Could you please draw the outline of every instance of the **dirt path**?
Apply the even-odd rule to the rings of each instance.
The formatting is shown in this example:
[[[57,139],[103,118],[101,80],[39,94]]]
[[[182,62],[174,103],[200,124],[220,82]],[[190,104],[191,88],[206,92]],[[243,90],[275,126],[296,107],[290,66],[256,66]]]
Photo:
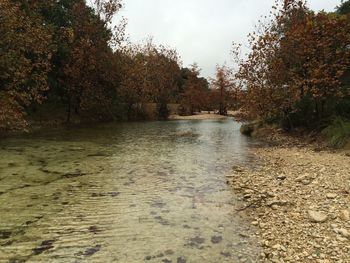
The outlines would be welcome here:
[[[350,157],[345,154],[325,152],[316,152],[306,147],[278,147],[257,149],[255,153],[262,163],[258,168],[252,169],[236,167],[234,174],[228,177],[229,181],[244,201],[244,205],[240,210],[249,212],[253,225],[257,226],[259,230],[256,234],[260,238],[264,253],[262,253],[260,262],[350,262]]]

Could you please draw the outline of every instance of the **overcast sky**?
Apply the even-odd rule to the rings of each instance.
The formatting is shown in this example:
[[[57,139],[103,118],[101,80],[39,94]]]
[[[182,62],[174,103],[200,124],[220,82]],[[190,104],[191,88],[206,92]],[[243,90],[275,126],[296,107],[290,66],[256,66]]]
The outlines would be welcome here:
[[[246,43],[248,33],[253,31],[255,26],[261,15],[268,15],[275,0],[124,0],[125,7],[121,14],[128,19],[127,33],[132,42],[139,42],[145,39],[149,36],[153,36],[156,43],[166,45],[177,49],[185,67],[196,61],[202,69],[202,75],[206,77],[213,76],[216,64],[230,63],[230,53],[232,42],[242,43]],[[340,4],[341,0],[309,0],[308,5],[314,10],[320,10],[333,11],[336,5]]]

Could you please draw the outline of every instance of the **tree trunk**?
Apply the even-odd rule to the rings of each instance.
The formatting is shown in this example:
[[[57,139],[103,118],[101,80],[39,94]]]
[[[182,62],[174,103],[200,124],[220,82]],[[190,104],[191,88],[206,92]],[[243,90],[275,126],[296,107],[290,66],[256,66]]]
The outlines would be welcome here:
[[[68,99],[67,112],[67,114],[66,123],[70,123],[71,117],[71,98],[69,95]]]

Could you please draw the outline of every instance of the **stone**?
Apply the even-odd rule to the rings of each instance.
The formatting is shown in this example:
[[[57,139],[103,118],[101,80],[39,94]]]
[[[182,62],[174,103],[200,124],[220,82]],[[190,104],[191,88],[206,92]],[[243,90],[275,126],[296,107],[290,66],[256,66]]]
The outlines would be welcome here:
[[[218,244],[222,242],[223,239],[222,236],[212,236],[211,238],[211,242],[214,244]]]
[[[275,199],[273,200],[271,200],[267,202],[267,206],[271,207],[274,206],[284,206],[288,205],[288,201],[283,200],[279,200]]]
[[[281,246],[278,244],[275,245],[271,247],[276,250],[280,250]]]
[[[251,194],[246,194],[242,197],[245,199],[250,199],[251,198]]]
[[[347,230],[343,228],[339,229],[335,229],[334,231],[344,237],[349,238],[350,236],[349,232]]]
[[[340,213],[340,218],[345,221],[349,221],[350,219],[350,211],[346,209],[344,211],[343,209]]]
[[[333,193],[329,193],[326,195],[327,199],[335,199],[337,196],[338,195]]]
[[[310,210],[308,212],[309,217],[311,221],[317,223],[321,223],[327,221],[328,217],[327,215],[321,212]]]
[[[309,174],[304,174],[302,175],[298,177],[297,177],[295,181],[297,182],[301,182],[305,180],[309,180]]]
[[[275,204],[270,207],[274,210],[278,210],[279,206]]]
[[[285,180],[286,178],[286,176],[282,174],[283,175],[278,175],[277,178],[279,180]]]

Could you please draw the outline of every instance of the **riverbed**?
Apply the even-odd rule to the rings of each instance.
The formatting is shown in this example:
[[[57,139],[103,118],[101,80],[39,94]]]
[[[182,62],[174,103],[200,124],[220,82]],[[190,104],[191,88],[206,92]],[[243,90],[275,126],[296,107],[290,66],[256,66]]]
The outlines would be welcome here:
[[[252,165],[255,159],[249,150],[257,143],[239,134],[240,125],[229,118],[222,120],[150,122],[105,124],[93,127],[45,131],[0,140],[0,262],[178,262],[255,262],[259,251],[256,240],[252,238],[254,230],[243,213],[236,210],[239,204],[231,187],[227,185],[226,175],[231,173],[233,166]]]

